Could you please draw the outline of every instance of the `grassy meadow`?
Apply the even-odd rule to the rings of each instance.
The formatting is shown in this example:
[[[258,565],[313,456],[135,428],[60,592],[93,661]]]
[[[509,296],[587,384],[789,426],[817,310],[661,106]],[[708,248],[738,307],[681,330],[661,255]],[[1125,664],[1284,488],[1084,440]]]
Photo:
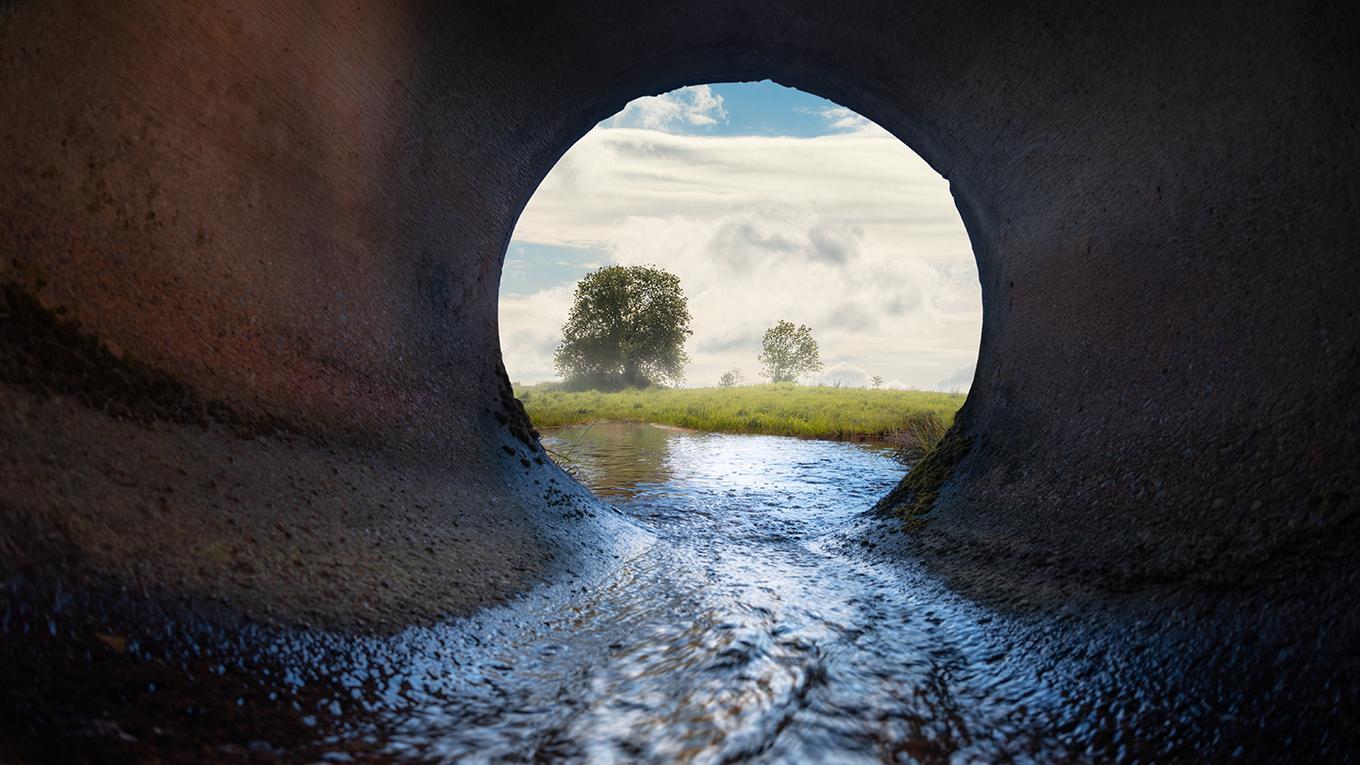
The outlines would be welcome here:
[[[551,384],[517,387],[515,391],[536,427],[550,427],[606,420],[634,420],[714,432],[764,434],[840,440],[885,438],[900,429],[909,418],[933,414],[947,426],[966,397],[960,393],[770,384],[721,388],[663,388],[631,389],[617,392],[565,391]]]

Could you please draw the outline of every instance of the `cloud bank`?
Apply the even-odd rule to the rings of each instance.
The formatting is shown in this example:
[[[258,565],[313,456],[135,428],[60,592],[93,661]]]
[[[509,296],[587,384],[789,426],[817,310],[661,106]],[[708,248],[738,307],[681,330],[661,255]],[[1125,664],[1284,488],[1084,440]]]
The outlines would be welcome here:
[[[709,85],[700,85],[681,89],[656,96],[647,96],[630,101],[621,112],[602,123],[602,127],[632,127],[669,132],[688,127],[713,125],[727,119],[723,96],[715,94]]]
[[[693,135],[669,131],[723,115],[723,99],[699,87],[637,101],[581,139],[544,180],[518,222],[513,242],[597,255],[599,262],[658,265],[680,276],[694,317],[687,384],[712,386],[726,369],[739,367],[749,380],[758,377],[759,336],[780,318],[812,326],[829,374],[835,368],[842,384],[864,384],[875,374],[907,388],[967,387],[959,371],[975,363],[981,320],[980,294],[972,251],[945,181],[894,137],[846,109],[827,109],[827,134],[811,137]],[[526,383],[555,377],[550,359],[579,273],[563,274],[563,283],[525,294],[502,294],[500,315],[502,343],[511,377]],[[552,264],[513,261],[514,268],[553,268]]]

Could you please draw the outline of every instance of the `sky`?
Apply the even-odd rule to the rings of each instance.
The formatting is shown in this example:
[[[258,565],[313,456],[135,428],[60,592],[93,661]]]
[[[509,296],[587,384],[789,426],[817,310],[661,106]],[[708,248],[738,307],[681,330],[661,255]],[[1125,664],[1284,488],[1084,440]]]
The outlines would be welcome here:
[[[766,81],[695,86],[634,100],[579,140],[546,176],[519,219],[506,254],[500,289],[500,336],[510,379],[524,384],[559,379],[552,362],[576,282],[589,271],[610,264],[658,266],[680,276],[693,318],[684,386],[714,386],[723,372],[736,367],[748,383],[760,382],[758,358],[762,333],[781,319],[811,326],[825,369],[802,382],[859,386],[881,376],[885,387],[967,391],[972,379],[981,330],[980,286],[971,247],[945,181],[906,146],[877,125],[829,101]]]

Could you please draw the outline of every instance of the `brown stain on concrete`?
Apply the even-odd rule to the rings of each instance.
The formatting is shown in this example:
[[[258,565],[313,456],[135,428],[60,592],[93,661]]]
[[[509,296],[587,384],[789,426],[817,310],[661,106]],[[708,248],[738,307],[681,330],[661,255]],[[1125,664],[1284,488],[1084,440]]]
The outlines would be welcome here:
[[[15,282],[0,282],[0,381],[18,386],[43,399],[62,394],[113,418],[134,420],[143,423],[158,422],[225,426],[244,436],[285,433],[295,430],[280,420],[263,415],[247,416],[218,401],[207,400],[179,380],[132,357],[112,351],[95,337],[82,331],[75,321],[63,318],[41,304],[38,298]]]

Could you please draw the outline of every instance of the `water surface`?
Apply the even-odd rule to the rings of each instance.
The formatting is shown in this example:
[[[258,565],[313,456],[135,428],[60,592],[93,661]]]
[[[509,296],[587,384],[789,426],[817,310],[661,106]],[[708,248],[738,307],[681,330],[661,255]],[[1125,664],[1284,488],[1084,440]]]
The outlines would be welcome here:
[[[704,434],[640,424],[604,423],[546,433],[544,444],[622,518],[650,532],[601,542],[612,568],[573,573],[471,617],[383,636],[251,626],[236,628],[165,623],[158,634],[139,634],[117,647],[121,662],[92,679],[113,683],[126,704],[81,715],[77,698],[58,709],[26,713],[55,760],[156,760],[693,763],[1055,762],[1166,759],[1186,730],[1215,732],[1217,722],[1236,718],[1229,704],[1207,705],[1144,682],[1148,672],[1104,649],[1113,643],[1083,627],[1080,641],[1055,640],[1051,623],[997,614],[957,596],[903,556],[878,555],[851,529],[905,471],[888,453],[872,446],[776,437]],[[45,630],[55,636],[65,629],[55,615]],[[877,538],[899,538],[897,528],[884,527]]]
[[[611,579],[541,618],[542,628],[486,640],[472,674],[486,684],[462,683],[462,694],[440,694],[414,715],[405,710],[387,751],[459,761],[720,762],[912,762],[1044,760],[1077,756],[1059,743],[1044,711],[1057,697],[1026,668],[1011,668],[1004,645],[987,635],[991,615],[950,595],[911,568],[870,562],[848,550],[833,534],[898,482],[905,469],[882,450],[862,445],[775,437],[701,434],[640,424],[602,423],[551,431],[543,442],[594,491],[658,537],[657,545],[621,565]]]

